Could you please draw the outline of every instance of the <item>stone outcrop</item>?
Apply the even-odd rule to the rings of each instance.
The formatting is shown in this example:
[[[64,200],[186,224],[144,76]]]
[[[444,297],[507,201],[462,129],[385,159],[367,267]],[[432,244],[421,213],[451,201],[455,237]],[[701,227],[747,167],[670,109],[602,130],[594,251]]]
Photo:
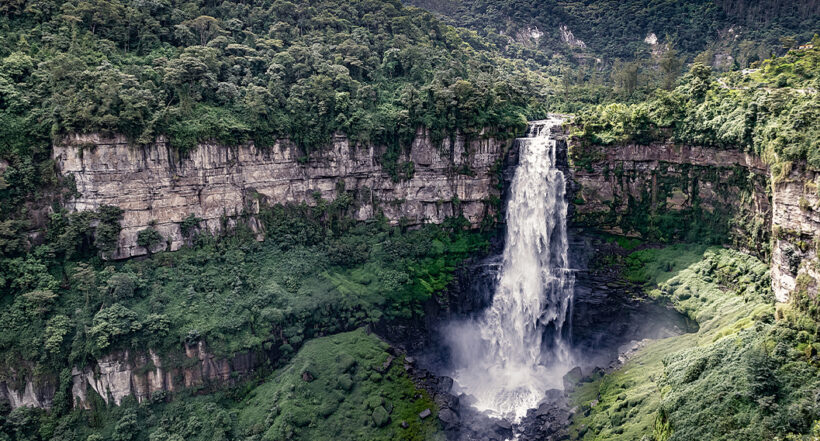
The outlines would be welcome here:
[[[35,380],[29,379],[24,379],[19,385],[8,378],[0,382],[0,399],[5,399],[12,408],[16,408],[25,406],[29,407],[46,408],[50,408],[56,391],[56,382],[46,378],[39,378]]]
[[[820,247],[820,196],[817,189],[820,184],[820,173],[809,170],[802,163],[791,167],[784,177],[773,180],[772,189],[773,209],[773,244],[771,269],[774,293],[779,301],[786,301],[796,290],[802,295],[808,294],[816,299],[820,277],[820,260],[818,260],[818,247]]]
[[[576,184],[575,211],[574,221],[577,225],[592,226],[614,233],[641,236],[652,234],[656,227],[678,228],[682,238],[688,233],[687,229],[700,224],[711,224],[710,228],[723,228],[735,246],[763,257],[767,255],[771,217],[771,205],[768,193],[768,168],[758,157],[733,150],[723,150],[667,143],[655,143],[648,145],[626,145],[609,147],[583,146],[576,142],[572,144],[573,176]]]
[[[99,395],[106,403],[119,405],[126,396],[134,396],[138,402],[149,400],[161,393],[212,385],[219,386],[229,385],[253,372],[260,362],[253,353],[240,353],[230,359],[218,358],[209,352],[203,342],[185,346],[184,356],[168,367],[155,352],[150,350],[146,353],[134,353],[126,351],[112,353],[97,360],[95,364],[82,369],[74,368],[72,372],[72,395],[75,407],[88,407],[89,393],[93,392]]]
[[[82,368],[73,367],[71,374],[71,395],[75,407],[90,408],[90,394],[95,393],[108,405],[119,405],[126,396],[134,396],[138,402],[165,397],[164,393],[171,393],[183,389],[193,389],[212,386],[216,387],[230,385],[250,375],[264,360],[265,356],[249,352],[236,354],[230,358],[219,358],[210,353],[203,342],[184,346],[184,351],[162,358],[152,350],[146,352],[122,351],[111,353]],[[0,398],[5,398],[13,408],[24,406],[51,409],[57,388],[58,380],[51,378],[23,379],[12,373],[6,375],[6,380],[0,382]]]
[[[80,211],[95,209],[102,205],[115,205],[125,210],[118,247],[111,257],[118,259],[146,254],[148,250],[136,244],[138,232],[152,225],[166,240],[158,249],[176,250],[186,243],[179,224],[190,215],[202,219],[200,227],[215,233],[232,224],[240,214],[250,214],[249,226],[262,237],[264,228],[252,217],[260,210],[260,202],[271,204],[301,203],[314,204],[317,198],[333,200],[341,193],[349,193],[355,200],[353,217],[361,221],[382,213],[391,223],[403,222],[410,225],[428,222],[439,223],[447,217],[461,214],[476,226],[494,209],[490,201],[498,196],[494,183],[495,169],[511,142],[482,137],[468,140],[463,135],[435,143],[426,131],[420,130],[408,151],[397,160],[399,164],[414,170],[410,179],[395,181],[381,164],[384,147],[352,144],[345,136],[336,135],[330,146],[307,157],[289,141],[280,141],[269,148],[259,148],[251,143],[235,146],[204,143],[181,157],[162,137],[149,146],[130,145],[123,137],[105,138],[94,135],[76,135],[53,147],[53,157],[61,174],[73,176],[79,196],[67,202],[67,208]]]

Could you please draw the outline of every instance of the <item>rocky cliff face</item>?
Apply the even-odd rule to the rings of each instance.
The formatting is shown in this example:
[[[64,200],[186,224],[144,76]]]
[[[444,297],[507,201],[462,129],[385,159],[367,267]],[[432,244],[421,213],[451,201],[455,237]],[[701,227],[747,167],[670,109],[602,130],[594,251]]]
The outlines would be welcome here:
[[[56,380],[49,378],[17,378],[12,371],[9,378],[0,382],[0,399],[6,400],[13,409],[24,406],[42,408],[51,408],[53,399],[56,391]]]
[[[426,132],[420,130],[410,149],[397,162],[414,171],[410,179],[395,181],[381,164],[383,148],[353,144],[343,136],[335,136],[329,147],[306,158],[292,143],[282,140],[266,150],[251,144],[232,146],[201,144],[182,157],[163,138],[148,146],[133,146],[121,137],[107,138],[91,135],[75,136],[54,147],[53,156],[60,172],[74,177],[79,195],[67,204],[70,210],[89,210],[104,205],[114,205],[124,209],[123,228],[113,258],[125,258],[145,254],[149,251],[137,244],[137,233],[152,224],[167,241],[158,248],[176,250],[186,242],[179,225],[189,214],[202,219],[201,227],[215,233],[231,225],[240,214],[250,214],[249,226],[262,237],[264,230],[251,216],[259,211],[261,201],[271,204],[302,203],[315,204],[317,197],[332,201],[341,193],[349,193],[356,201],[353,217],[362,221],[381,213],[392,223],[440,222],[447,217],[461,214],[476,226],[494,209],[491,200],[498,197],[494,182],[495,170],[510,142],[486,138],[468,140],[461,136],[435,143]]]
[[[689,231],[699,234],[701,225],[709,225],[705,231],[724,233],[733,246],[771,261],[772,290],[778,301],[784,302],[796,295],[807,295],[816,300],[820,278],[820,260],[817,255],[820,244],[820,173],[807,169],[805,164],[792,164],[781,177],[772,177],[768,167],[760,158],[735,150],[720,150],[694,146],[678,146],[668,143],[606,147],[598,146],[583,146],[575,142],[572,146],[573,172],[576,190],[574,222],[578,225],[589,226],[619,234],[646,236],[680,228],[682,235]]]
[[[170,393],[183,389],[230,385],[248,376],[264,361],[265,356],[249,352],[237,354],[230,358],[218,358],[209,352],[203,341],[190,345],[185,345],[183,351],[162,358],[152,350],[145,352],[122,351],[109,354],[81,369],[76,367],[71,371],[71,396],[75,407],[90,408],[90,393],[98,394],[107,405],[119,405],[126,396],[134,396],[138,402],[159,398],[164,399],[164,393]],[[56,378],[24,378],[12,372],[6,375],[6,380],[0,382],[0,398],[5,398],[13,408],[24,406],[44,408],[51,408],[59,383]]]
[[[582,145],[573,142],[571,153],[576,190],[574,223],[583,226],[591,226],[615,233],[653,238],[674,239],[681,238],[700,239],[703,232],[716,232],[726,237],[737,247],[761,256],[767,255],[771,217],[771,203],[767,191],[768,169],[760,159],[742,152],[662,143],[608,147]]]
[[[792,166],[782,177],[775,178],[772,185],[773,213],[773,235],[772,270],[773,289],[778,300],[785,301],[792,295],[808,295],[816,300],[820,278],[820,261],[817,256],[820,246],[820,195],[817,190],[820,183],[820,173],[807,169],[803,163]]]
[[[209,385],[228,385],[250,374],[260,364],[256,356],[251,353],[238,354],[230,359],[217,358],[208,352],[203,342],[185,346],[184,356],[168,367],[155,352],[150,350],[146,353],[134,353],[127,351],[113,353],[101,358],[93,365],[80,369],[74,368],[72,372],[72,395],[75,407],[88,407],[89,393],[95,392],[108,404],[120,404],[123,398],[133,395],[139,403],[157,397],[157,393],[172,392],[184,388],[194,388]]]

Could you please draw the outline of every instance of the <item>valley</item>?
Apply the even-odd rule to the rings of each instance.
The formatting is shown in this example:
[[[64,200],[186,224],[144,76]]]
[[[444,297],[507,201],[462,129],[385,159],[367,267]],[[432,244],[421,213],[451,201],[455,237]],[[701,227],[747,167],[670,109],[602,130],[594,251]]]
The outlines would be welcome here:
[[[210,0],[11,0],[0,4],[0,441],[525,440],[812,440],[820,436],[820,173],[820,8],[811,0],[794,3],[702,0],[689,2],[497,2]]]

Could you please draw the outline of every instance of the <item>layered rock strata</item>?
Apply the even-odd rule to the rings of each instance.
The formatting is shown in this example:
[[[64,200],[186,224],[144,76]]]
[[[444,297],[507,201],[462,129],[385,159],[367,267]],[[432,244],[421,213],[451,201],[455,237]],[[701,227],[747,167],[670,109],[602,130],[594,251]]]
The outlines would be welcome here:
[[[647,145],[583,146],[574,141],[572,147],[573,175],[576,189],[574,222],[578,225],[590,226],[614,233],[641,236],[652,232],[653,222],[671,222],[684,232],[706,222],[716,229],[724,228],[732,245],[771,262],[772,289],[777,300],[784,303],[795,295],[807,295],[816,300],[820,283],[820,190],[820,173],[809,169],[805,163],[788,164],[776,177],[759,157],[738,151],[661,143]]]
[[[818,285],[820,278],[820,263],[818,252],[820,245],[820,195],[818,191],[820,184],[820,173],[807,169],[804,164],[794,164],[781,177],[773,179],[772,187],[773,213],[773,243],[771,272],[773,292],[779,301],[787,301],[791,295],[808,295],[817,301]]]
[[[330,201],[346,192],[355,199],[353,218],[363,220],[382,214],[392,223],[417,224],[427,222],[439,223],[449,216],[462,215],[473,225],[477,225],[494,210],[493,199],[499,199],[494,183],[496,168],[511,142],[482,137],[471,139],[459,136],[436,143],[427,132],[420,130],[408,151],[398,158],[397,164],[412,175],[409,179],[395,179],[382,164],[383,147],[353,144],[345,136],[335,135],[330,146],[307,157],[289,141],[280,141],[270,148],[260,148],[251,143],[233,146],[204,143],[181,157],[163,137],[147,146],[131,145],[123,137],[105,138],[95,135],[76,135],[53,147],[53,158],[63,176],[73,176],[79,196],[67,202],[68,209],[80,211],[95,209],[102,205],[114,205],[123,209],[122,230],[116,250],[111,257],[118,259],[146,254],[150,251],[137,244],[138,232],[152,226],[166,239],[157,249],[177,250],[186,242],[179,224],[191,215],[202,220],[200,227],[215,233],[230,226],[240,214],[251,214],[248,225],[262,237],[264,228],[252,217],[260,210],[260,200],[270,204],[304,203],[315,204],[318,198]]]
[[[109,405],[119,405],[124,398],[133,395],[139,403],[157,397],[157,393],[172,392],[184,388],[195,388],[211,384],[216,385],[228,385],[250,374],[259,363],[253,353],[240,353],[230,359],[218,358],[210,354],[202,341],[192,345],[186,345],[183,361],[176,366],[165,366],[162,360],[155,352],[150,350],[146,353],[118,352],[104,356],[93,365],[80,369],[74,368],[72,372],[72,395],[75,407],[88,407],[89,393],[96,393]]]
[[[648,145],[598,146],[582,146],[575,142],[572,146],[573,176],[576,183],[575,212],[574,220],[577,225],[592,226],[618,234],[642,236],[662,235],[674,232],[683,238],[696,231],[699,225],[706,230],[719,230],[729,238],[734,246],[762,257],[768,256],[769,233],[771,228],[771,203],[768,191],[768,168],[758,157],[734,150],[723,150],[667,143],[656,143]],[[670,240],[678,237],[663,237]]]
[[[90,408],[91,394],[96,394],[108,405],[119,405],[126,396],[134,396],[138,402],[164,397],[163,393],[170,393],[183,389],[230,385],[250,375],[265,358],[251,352],[240,353],[228,358],[217,357],[209,352],[204,342],[200,342],[184,346],[184,351],[174,354],[174,358],[162,358],[152,350],[141,352],[125,350],[111,353],[82,368],[73,367],[71,374],[71,396],[75,407]],[[0,398],[6,399],[13,408],[24,406],[51,409],[57,388],[57,378],[25,378],[12,372],[4,381],[0,381]]]

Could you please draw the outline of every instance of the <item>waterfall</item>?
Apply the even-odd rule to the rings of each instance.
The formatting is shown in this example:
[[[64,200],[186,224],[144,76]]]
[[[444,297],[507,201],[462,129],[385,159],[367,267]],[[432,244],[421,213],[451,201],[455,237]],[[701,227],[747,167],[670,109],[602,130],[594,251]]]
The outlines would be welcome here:
[[[556,165],[557,142],[552,133],[552,127],[563,123],[559,117],[531,123],[526,137],[516,140],[519,150],[519,162],[511,185],[506,217],[507,223],[506,241],[492,305],[478,318],[452,325],[446,335],[455,367],[453,376],[460,390],[474,397],[473,406],[494,416],[518,420],[539,403],[548,388],[562,388],[562,375],[568,370],[571,363],[569,347],[569,319],[572,304],[574,277],[568,269],[568,246],[566,222],[565,177]]]

